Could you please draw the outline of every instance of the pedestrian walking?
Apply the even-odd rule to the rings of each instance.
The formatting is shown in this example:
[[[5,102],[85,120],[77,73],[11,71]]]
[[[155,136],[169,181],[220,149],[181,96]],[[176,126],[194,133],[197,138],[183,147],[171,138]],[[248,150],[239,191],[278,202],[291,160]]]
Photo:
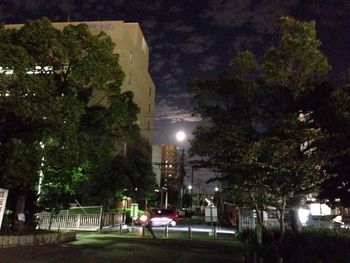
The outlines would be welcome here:
[[[151,213],[149,211],[145,211],[145,214],[140,217],[142,218],[140,218],[142,222],[145,227],[149,231],[153,238],[154,239],[156,239],[156,237],[154,233],[152,228]]]

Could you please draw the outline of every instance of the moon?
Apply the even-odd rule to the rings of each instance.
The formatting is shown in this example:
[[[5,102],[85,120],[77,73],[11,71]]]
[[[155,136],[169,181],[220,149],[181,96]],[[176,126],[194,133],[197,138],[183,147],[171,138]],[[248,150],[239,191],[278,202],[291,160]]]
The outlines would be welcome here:
[[[182,131],[178,131],[176,134],[176,139],[181,142],[182,141],[186,138],[186,134]]]

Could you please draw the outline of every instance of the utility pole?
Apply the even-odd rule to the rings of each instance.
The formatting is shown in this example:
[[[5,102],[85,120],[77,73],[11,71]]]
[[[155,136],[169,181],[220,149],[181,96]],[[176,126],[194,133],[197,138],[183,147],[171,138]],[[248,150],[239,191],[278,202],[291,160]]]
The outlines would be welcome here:
[[[191,201],[191,210],[192,212],[193,200],[193,182],[194,168],[195,167],[191,166],[191,190],[190,188],[191,194],[190,192],[191,199],[190,197]]]
[[[184,207],[183,206],[183,193],[184,189],[183,188],[184,178],[186,174],[185,167],[185,154],[184,149],[182,149],[180,159],[180,191],[180,208]]]

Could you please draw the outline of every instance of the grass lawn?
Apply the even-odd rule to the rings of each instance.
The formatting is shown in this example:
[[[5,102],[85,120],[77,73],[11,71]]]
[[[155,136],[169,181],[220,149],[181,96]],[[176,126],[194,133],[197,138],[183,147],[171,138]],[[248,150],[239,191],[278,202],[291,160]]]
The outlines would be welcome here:
[[[194,237],[192,240],[187,239],[185,234],[178,234],[164,238],[160,233],[156,233],[157,239],[151,239],[149,235],[143,237],[137,236],[132,233],[121,236],[116,233],[101,234],[99,233],[83,233],[76,236],[77,240],[71,243],[54,245],[24,247],[8,248],[0,249],[0,262],[23,263],[56,263],[60,262],[85,263],[101,262],[101,263],[124,262],[149,262],[153,263],[162,262],[188,262],[192,263],[197,262],[208,262],[212,263],[231,262],[242,262],[242,251],[241,244],[232,237],[216,240],[212,240],[206,235]]]

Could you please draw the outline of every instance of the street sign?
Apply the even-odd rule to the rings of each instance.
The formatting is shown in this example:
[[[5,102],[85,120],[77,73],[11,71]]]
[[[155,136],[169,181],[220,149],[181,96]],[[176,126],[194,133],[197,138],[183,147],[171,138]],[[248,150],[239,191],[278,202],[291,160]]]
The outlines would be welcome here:
[[[217,222],[217,207],[210,206],[205,208],[205,222]]]
[[[0,188],[0,230],[1,228],[4,212],[5,212],[7,198],[8,194],[8,190],[6,189],[4,189]]]
[[[138,203],[131,203],[131,208],[130,215],[134,220],[137,219],[138,215]]]

